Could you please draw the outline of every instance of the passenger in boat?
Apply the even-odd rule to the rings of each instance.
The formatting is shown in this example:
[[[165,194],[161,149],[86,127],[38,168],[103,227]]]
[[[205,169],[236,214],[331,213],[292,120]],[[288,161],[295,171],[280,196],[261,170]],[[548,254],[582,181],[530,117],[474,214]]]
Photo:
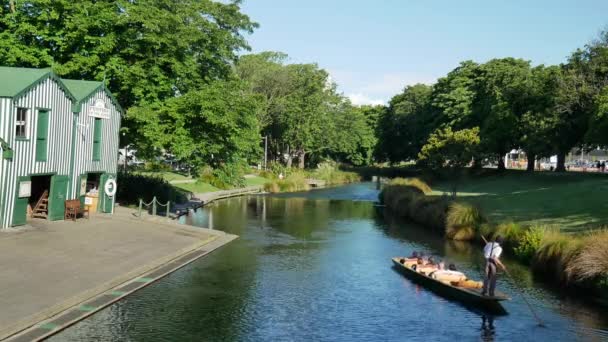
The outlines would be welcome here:
[[[506,270],[506,268],[499,259],[502,253],[502,249],[501,244],[503,243],[503,239],[499,234],[492,242],[488,242],[484,248],[484,256],[486,260],[485,275],[482,290],[482,295],[494,296],[496,284],[497,275],[496,274],[496,269],[497,265]]]

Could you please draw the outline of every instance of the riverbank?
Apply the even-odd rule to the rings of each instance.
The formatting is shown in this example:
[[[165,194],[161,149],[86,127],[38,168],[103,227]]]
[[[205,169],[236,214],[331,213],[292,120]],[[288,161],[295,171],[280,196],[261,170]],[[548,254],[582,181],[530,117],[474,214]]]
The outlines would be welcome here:
[[[592,290],[594,296],[602,296],[605,301],[608,285],[608,254],[605,247],[608,242],[608,231],[594,227],[588,229],[580,228],[577,233],[559,231],[559,227],[546,225],[543,221],[528,220],[524,222],[500,220],[485,211],[480,207],[471,203],[470,197],[452,197],[444,194],[440,195],[442,191],[432,190],[423,182],[418,180],[409,185],[407,181],[397,179],[388,184],[381,193],[380,199],[392,213],[428,227],[434,232],[448,239],[477,242],[481,242],[481,236],[492,238],[497,235],[501,235],[506,239],[505,250],[516,257],[522,262],[531,266],[534,272],[558,286],[571,288]],[[534,196],[534,191],[523,192],[515,187],[512,196]],[[536,209],[532,207],[527,210]]]
[[[272,193],[306,191],[313,187],[319,187],[340,185],[358,182],[363,178],[354,172],[348,172],[340,170],[334,165],[325,165],[321,164],[316,170],[309,170],[289,169],[285,170],[284,178],[280,178],[277,174],[269,173],[264,175],[271,180],[264,184],[265,191]]]
[[[125,208],[117,208],[115,215],[92,215],[91,220],[81,219],[75,222],[34,220],[28,228],[0,234],[0,267],[3,273],[0,294],[0,340],[11,336],[10,341],[31,341],[54,333],[93,313],[198,258],[203,256],[233,240],[236,236],[206,229],[183,226],[157,219],[150,221],[135,219],[133,211]]]

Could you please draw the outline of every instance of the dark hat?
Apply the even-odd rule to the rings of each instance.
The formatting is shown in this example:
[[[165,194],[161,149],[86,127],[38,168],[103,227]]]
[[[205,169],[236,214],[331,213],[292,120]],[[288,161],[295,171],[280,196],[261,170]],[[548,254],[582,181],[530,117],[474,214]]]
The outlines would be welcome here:
[[[502,244],[504,240],[504,239],[501,235],[497,235],[495,238],[495,242],[499,244]]]

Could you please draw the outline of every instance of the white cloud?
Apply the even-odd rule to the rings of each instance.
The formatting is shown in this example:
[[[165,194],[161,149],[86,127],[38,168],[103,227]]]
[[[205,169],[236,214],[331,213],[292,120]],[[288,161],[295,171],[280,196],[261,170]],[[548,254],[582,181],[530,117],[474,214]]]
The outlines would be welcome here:
[[[356,94],[351,94],[347,95],[353,105],[358,105],[356,106],[365,105],[384,105],[385,101],[381,99],[374,99],[360,93]]]
[[[372,74],[361,72],[357,72],[346,70],[330,70],[331,77],[337,84],[339,88],[350,98],[352,103],[357,105],[366,104],[385,104],[395,95],[401,92],[405,86],[417,84],[418,83],[431,84],[436,81],[436,77],[417,73],[398,72],[379,74]]]

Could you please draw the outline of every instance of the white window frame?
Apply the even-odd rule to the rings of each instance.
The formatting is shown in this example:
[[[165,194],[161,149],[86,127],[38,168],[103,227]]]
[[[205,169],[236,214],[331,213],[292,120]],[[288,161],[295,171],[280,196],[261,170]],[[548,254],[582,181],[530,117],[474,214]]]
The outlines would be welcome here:
[[[18,107],[16,112],[15,121],[15,138],[18,139],[27,139],[28,137],[28,129],[27,131],[28,125],[29,109],[27,108],[22,107]],[[22,110],[25,114],[24,120],[19,120],[19,114]],[[20,128],[21,126],[23,131],[23,135],[17,135],[19,126]]]

